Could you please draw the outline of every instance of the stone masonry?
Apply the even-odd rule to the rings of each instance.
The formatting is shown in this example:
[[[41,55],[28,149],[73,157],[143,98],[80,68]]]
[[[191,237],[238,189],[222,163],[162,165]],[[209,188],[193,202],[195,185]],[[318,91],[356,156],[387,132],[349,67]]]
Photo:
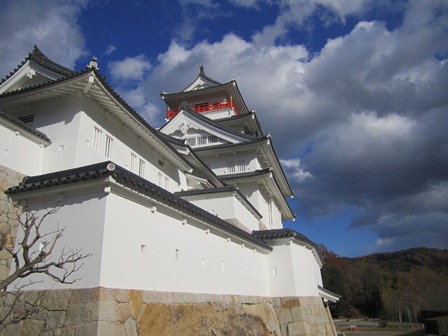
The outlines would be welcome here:
[[[333,335],[332,321],[328,319],[321,299],[317,297],[272,298],[245,296],[196,294],[163,292],[103,288],[99,287],[90,289],[66,289],[42,291],[25,291],[18,297],[11,293],[5,293],[0,298],[0,319],[9,314],[5,322],[0,328],[0,335],[41,335],[50,336],[63,335],[67,336],[82,335],[88,336],[105,335],[109,336],[178,335],[272,335],[280,336],[311,335],[321,336]]]
[[[2,248],[6,246],[12,247],[15,241],[18,224],[18,217],[21,213],[21,209],[11,204],[8,199],[6,194],[4,193],[10,186],[17,185],[23,180],[24,175],[0,165],[0,280],[5,279],[9,274],[11,256]]]

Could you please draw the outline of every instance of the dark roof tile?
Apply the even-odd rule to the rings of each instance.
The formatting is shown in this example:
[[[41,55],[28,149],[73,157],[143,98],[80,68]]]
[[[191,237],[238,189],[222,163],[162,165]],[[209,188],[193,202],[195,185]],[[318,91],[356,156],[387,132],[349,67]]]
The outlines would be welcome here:
[[[78,183],[82,181],[111,176],[118,182],[145,194],[149,197],[154,199],[170,207],[186,212],[191,216],[199,220],[207,222],[210,225],[220,230],[227,232],[252,243],[265,249],[273,249],[262,240],[249,233],[206,211],[175,195],[145,179],[117,165],[110,161],[106,161],[92,165],[31,177],[25,177],[21,184],[17,186],[9,188],[5,193],[11,195],[39,189],[48,188],[62,184]]]

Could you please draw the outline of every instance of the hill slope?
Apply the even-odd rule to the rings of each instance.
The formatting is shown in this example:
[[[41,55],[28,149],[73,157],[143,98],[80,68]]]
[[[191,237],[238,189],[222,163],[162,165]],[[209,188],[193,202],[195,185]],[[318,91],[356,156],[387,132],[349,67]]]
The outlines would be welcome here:
[[[443,310],[448,311],[448,250],[424,248],[417,248],[389,253],[379,253],[357,258],[348,258],[340,257],[323,247],[320,252],[324,255],[325,264],[322,270],[323,281],[326,288],[341,295],[341,300],[335,305],[330,306],[334,317],[343,316],[348,317],[365,316],[399,320],[400,316],[405,320],[417,320],[421,310]]]

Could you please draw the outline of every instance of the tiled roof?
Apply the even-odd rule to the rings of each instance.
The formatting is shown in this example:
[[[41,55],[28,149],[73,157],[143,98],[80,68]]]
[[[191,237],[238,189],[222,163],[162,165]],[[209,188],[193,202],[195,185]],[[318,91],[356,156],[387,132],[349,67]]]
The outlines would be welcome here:
[[[67,82],[71,80],[75,80],[84,76],[88,73],[92,73],[93,72],[98,80],[108,93],[129,113],[143,125],[146,129],[163,143],[167,147],[183,162],[188,165],[182,156],[173,148],[171,144],[161,138],[160,133],[154,128],[138,113],[107,83],[103,75],[100,74],[98,70],[94,69],[86,68],[86,69],[77,73],[73,72],[71,77],[62,78],[58,80],[46,82],[22,89],[8,92],[0,95],[0,99],[17,95],[25,94],[30,92],[36,89],[43,88],[51,88],[54,86],[56,87],[62,83]]]
[[[257,237],[263,240],[268,240],[284,238],[292,238],[299,241],[307,244],[316,249],[317,253],[317,245],[307,237],[291,229],[287,228],[282,228],[284,229],[262,230],[258,231],[254,231],[253,234]]]
[[[272,169],[270,168],[266,168],[268,169],[257,170],[249,172],[237,173],[232,174],[220,175],[220,179],[225,180],[241,178],[245,178],[250,177],[259,176],[271,173],[272,171]]]
[[[254,136],[234,131],[234,130],[211,119],[199,113],[188,107],[184,107],[183,111],[194,118],[195,118],[202,121],[210,126],[222,131],[244,139],[250,140],[254,140],[255,138]],[[174,118],[170,120],[170,121],[174,119]]]
[[[230,186],[225,186],[223,187],[207,189],[195,189],[184,191],[174,193],[179,196],[188,196],[201,195],[217,193],[230,192],[239,192],[237,187]]]
[[[204,68],[202,65],[200,68],[200,72],[194,81],[189,84],[186,88],[190,87],[198,78],[203,78],[203,79],[216,85],[217,86],[221,85],[223,84],[211,78],[205,74]],[[184,91],[186,90],[185,88]]]
[[[41,50],[35,45],[33,51],[29,53],[25,59],[12,71],[3,79],[0,81],[0,85],[12,76],[16,72],[29,60],[35,61],[36,63],[49,70],[57,73],[65,77],[70,77],[76,74],[76,72],[61,65],[56,63],[48,58],[47,56],[43,54]]]
[[[8,189],[5,193],[11,195],[37,190],[49,188],[60,185],[64,185],[111,176],[119,183],[137,191],[169,207],[185,213],[194,218],[203,221],[216,228],[250,242],[265,249],[273,249],[262,240],[236,227],[231,224],[177,196],[141,177],[109,161],[101,163],[58,172],[31,177],[26,177],[20,185]]]
[[[236,115],[228,117],[217,119],[215,119],[216,122],[221,123],[225,123],[228,121],[236,120],[240,120],[244,121],[246,119],[251,119],[254,114],[255,116],[255,112],[254,111],[250,111],[252,112],[247,114]],[[260,124],[257,117],[255,117],[255,120],[257,125],[259,129],[261,134],[263,134],[263,132]]]
[[[229,192],[233,192],[237,193],[244,204],[254,213],[260,218],[263,216],[259,213],[259,212],[236,187],[232,186],[223,186],[225,187],[221,187],[206,189],[196,189],[179,192],[174,193],[181,197],[193,196],[198,195],[205,195],[221,193]]]
[[[60,74],[67,77],[73,76],[76,72],[61,65],[53,61],[43,54],[41,50],[35,45],[33,51],[28,55],[28,59],[35,61],[38,64],[44,67],[45,68]]]
[[[234,143],[223,144],[212,146],[203,147],[195,148],[195,151],[199,152],[203,151],[207,151],[220,149],[229,148],[235,148],[242,147],[253,144],[260,143],[264,142],[268,140],[268,139],[267,135],[262,137],[256,138],[255,137],[251,137],[251,141],[244,142],[233,144]]]
[[[10,115],[0,111],[0,118],[6,120],[22,129],[27,132],[49,143],[52,141],[43,133],[28,125],[22,121]]]
[[[181,152],[179,154],[183,156],[184,158],[193,169],[192,175],[198,174],[205,177],[213,186],[218,187],[224,184],[214,172],[202,160],[194,151],[191,147],[185,144],[184,141],[170,136],[158,131],[158,133],[161,137],[163,139],[168,142],[177,146],[183,147],[189,149],[188,154],[185,154]]]

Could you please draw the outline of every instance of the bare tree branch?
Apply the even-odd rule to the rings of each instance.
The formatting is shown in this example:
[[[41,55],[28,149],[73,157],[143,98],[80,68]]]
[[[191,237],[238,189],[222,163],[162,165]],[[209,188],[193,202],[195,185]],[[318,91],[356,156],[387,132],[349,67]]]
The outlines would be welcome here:
[[[11,257],[14,262],[13,270],[9,276],[0,282],[0,291],[6,291],[8,286],[21,279],[27,278],[34,274],[44,274],[57,282],[65,284],[71,284],[80,279],[71,279],[71,276],[79,270],[83,265],[83,260],[92,254],[83,254],[81,249],[75,249],[67,250],[64,248],[57,260],[50,260],[57,244],[63,235],[65,228],[59,228],[51,232],[43,233],[43,228],[44,222],[47,217],[56,213],[62,208],[60,204],[53,209],[49,209],[39,218],[36,213],[25,207],[22,214],[19,218],[19,226],[24,233],[16,247],[12,246],[0,246],[0,250],[5,249]],[[18,290],[31,284],[27,284],[17,287]]]

